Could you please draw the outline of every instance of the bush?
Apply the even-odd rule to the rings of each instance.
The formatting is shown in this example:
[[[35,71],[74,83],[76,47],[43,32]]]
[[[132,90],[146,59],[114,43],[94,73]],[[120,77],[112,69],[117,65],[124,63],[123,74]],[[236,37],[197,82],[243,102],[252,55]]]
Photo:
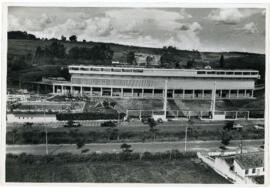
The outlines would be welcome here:
[[[57,121],[58,120],[62,121],[67,120],[104,120],[113,119],[117,120],[118,118],[118,113],[116,111],[113,113],[104,113],[96,112],[78,113],[60,113],[56,114]]]

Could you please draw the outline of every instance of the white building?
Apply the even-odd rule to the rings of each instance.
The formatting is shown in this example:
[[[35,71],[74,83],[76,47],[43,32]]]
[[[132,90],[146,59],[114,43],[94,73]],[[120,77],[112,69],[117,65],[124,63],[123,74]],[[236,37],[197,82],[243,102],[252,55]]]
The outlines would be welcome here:
[[[215,81],[216,83],[216,99],[249,99],[253,98],[253,93],[255,86],[255,81],[260,78],[258,71],[254,70],[215,70],[179,69],[168,69],[146,68],[134,68],[112,67],[90,66],[76,66],[69,66],[69,72],[71,75],[71,81],[56,81],[40,82],[36,84],[51,86],[53,94],[64,95],[70,94],[76,96],[102,97],[135,98],[162,98],[167,94],[167,98],[176,99],[211,99],[214,86]],[[167,89],[165,89],[166,81],[167,83]]]
[[[256,152],[239,154],[234,152],[235,153],[230,153],[226,154],[222,153],[197,153],[198,156],[201,160],[212,168],[219,174],[228,180],[233,183],[240,184],[254,184],[263,183],[264,175],[264,152]]]
[[[28,94],[8,94],[7,97],[7,101],[10,102],[17,102],[21,101],[19,102],[23,102],[27,101],[30,97],[30,95]]]
[[[35,123],[53,122],[57,122],[56,114],[45,114],[45,115],[42,113],[14,113],[10,114],[7,114],[7,123],[24,123],[28,122]]]

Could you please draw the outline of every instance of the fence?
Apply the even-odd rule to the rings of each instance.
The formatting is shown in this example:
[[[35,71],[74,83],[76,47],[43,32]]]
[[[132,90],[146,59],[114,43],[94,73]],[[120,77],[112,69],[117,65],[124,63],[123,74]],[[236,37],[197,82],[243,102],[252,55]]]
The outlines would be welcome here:
[[[183,119],[198,118],[204,120],[211,120],[212,118],[212,111],[199,111],[179,110],[167,110],[166,113],[166,117],[169,119]],[[225,116],[224,120],[244,120],[255,119],[264,118],[264,111],[215,111],[215,115],[221,115],[221,114]],[[127,110],[126,113],[126,117],[129,118],[139,118],[137,119],[152,117],[152,115],[163,115],[165,111],[161,110]]]

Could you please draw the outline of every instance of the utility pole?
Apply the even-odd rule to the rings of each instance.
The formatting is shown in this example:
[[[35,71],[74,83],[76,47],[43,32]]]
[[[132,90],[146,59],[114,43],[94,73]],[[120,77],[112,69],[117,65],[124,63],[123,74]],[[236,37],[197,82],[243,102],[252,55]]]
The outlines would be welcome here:
[[[186,153],[187,145],[187,132],[188,126],[186,126],[185,133],[185,151]]]
[[[239,130],[240,136],[240,153],[242,158],[242,153],[243,153],[242,149],[243,143],[242,138],[242,134],[241,130]]]
[[[43,114],[44,120],[45,134],[45,139],[46,151],[46,155],[48,155],[48,141],[47,132],[47,128],[45,122],[45,109],[43,104],[43,109],[44,113]]]
[[[212,97],[211,106],[212,118],[212,120],[215,114],[215,110],[216,96],[216,80],[214,83],[214,89],[212,91]]]
[[[163,109],[165,117],[166,120],[167,108],[167,88],[168,80],[166,79],[165,81],[164,94]]]

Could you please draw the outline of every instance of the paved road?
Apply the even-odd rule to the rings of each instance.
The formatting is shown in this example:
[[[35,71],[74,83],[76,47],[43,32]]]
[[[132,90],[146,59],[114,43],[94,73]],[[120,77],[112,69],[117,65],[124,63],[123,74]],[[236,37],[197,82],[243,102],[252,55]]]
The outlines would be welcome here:
[[[52,154],[56,154],[66,152],[70,152],[75,154],[77,153],[81,153],[81,150],[84,149],[89,149],[89,152],[96,152],[100,153],[105,152],[112,153],[121,152],[120,147],[121,143],[102,143],[100,144],[87,144],[82,148],[78,150],[75,144],[48,145],[49,153]],[[147,151],[152,152],[162,152],[167,151],[172,149],[176,149],[182,151],[184,151],[185,146],[184,142],[158,142],[136,143],[130,143],[134,152],[143,152]],[[46,148],[44,144],[41,145],[7,145],[6,149],[6,153],[18,154],[23,153],[31,154],[36,155],[46,155],[45,148]],[[215,151],[219,150],[220,141],[191,141],[187,143],[187,151]],[[250,151],[252,152],[260,150],[259,146],[263,144],[263,140],[243,140],[243,151]],[[234,151],[239,149],[240,141],[232,141],[228,149],[229,150]]]

